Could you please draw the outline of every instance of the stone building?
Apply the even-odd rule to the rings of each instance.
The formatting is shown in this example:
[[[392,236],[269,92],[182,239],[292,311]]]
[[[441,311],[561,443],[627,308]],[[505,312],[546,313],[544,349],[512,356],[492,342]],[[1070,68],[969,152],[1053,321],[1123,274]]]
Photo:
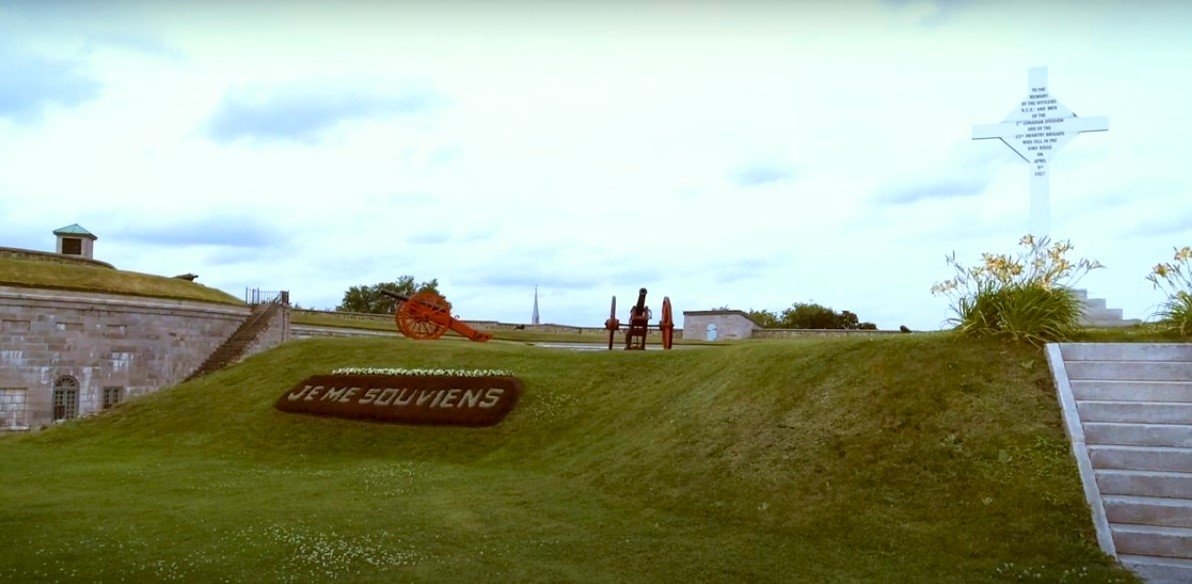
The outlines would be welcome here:
[[[700,339],[712,341],[750,338],[754,330],[763,328],[751,319],[746,312],[739,310],[709,310],[705,311],[683,311],[684,318],[683,339]]]
[[[289,333],[289,309],[268,311],[241,303],[226,303],[32,287],[28,282],[0,282],[0,430],[25,430],[107,409],[132,396],[148,393],[182,382],[235,337],[251,336],[240,355],[255,353],[286,341]],[[53,232],[58,236],[58,254],[0,247],[0,259],[111,266],[92,259],[96,237],[76,224]]]

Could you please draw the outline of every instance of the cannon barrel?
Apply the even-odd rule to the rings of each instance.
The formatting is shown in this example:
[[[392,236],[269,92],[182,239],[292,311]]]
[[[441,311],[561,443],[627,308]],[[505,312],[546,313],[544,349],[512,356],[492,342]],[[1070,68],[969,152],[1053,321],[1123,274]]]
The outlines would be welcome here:
[[[645,310],[645,302],[647,293],[647,289],[643,287],[639,291],[639,296],[636,304],[633,310],[633,314],[642,314]]]
[[[403,295],[386,290],[383,289],[379,292],[394,299],[403,302],[410,300],[408,296]]]

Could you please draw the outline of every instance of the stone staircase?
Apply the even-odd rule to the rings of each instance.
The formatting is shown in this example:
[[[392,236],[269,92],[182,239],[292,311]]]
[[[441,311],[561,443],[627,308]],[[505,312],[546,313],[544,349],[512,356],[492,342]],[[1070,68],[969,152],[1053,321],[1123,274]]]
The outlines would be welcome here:
[[[1108,308],[1106,299],[1089,298],[1087,290],[1075,289],[1073,291],[1084,306],[1084,313],[1080,324],[1085,327],[1096,328],[1113,328],[1134,326],[1142,323],[1140,319],[1124,319],[1122,309]]]
[[[199,367],[183,381],[189,381],[218,370],[238,361],[261,333],[269,327],[273,319],[281,311],[281,304],[277,302],[270,302],[257,305],[250,316],[234,331],[232,335],[209,356]]]
[[[1047,346],[1048,360],[1054,374],[1067,429],[1082,478],[1101,548],[1151,583],[1192,583],[1192,344],[1052,344]]]

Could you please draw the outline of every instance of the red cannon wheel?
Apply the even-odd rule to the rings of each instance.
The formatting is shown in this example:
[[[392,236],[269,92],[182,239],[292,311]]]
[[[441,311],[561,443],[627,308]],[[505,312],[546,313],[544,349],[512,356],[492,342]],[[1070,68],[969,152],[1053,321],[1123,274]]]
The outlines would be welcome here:
[[[616,317],[616,297],[612,295],[612,301],[610,311],[610,316],[608,320],[606,320],[605,327],[609,332],[608,350],[612,350],[614,341],[614,336],[617,330],[619,330],[619,321]]]
[[[432,340],[443,336],[448,329],[451,319],[451,304],[438,294],[430,291],[425,291],[414,294],[398,308],[395,317],[399,329],[405,337],[417,340]]]
[[[671,303],[668,297],[664,297],[662,308],[662,314],[660,324],[660,328],[663,348],[667,350],[671,349],[673,344],[674,324]]]

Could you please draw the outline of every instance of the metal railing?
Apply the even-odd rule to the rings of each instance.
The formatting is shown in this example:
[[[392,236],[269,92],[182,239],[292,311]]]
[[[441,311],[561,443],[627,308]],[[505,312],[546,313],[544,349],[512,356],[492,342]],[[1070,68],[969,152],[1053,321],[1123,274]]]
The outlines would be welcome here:
[[[263,303],[288,303],[288,291],[264,291],[259,288],[245,288],[244,303],[254,306]]]

